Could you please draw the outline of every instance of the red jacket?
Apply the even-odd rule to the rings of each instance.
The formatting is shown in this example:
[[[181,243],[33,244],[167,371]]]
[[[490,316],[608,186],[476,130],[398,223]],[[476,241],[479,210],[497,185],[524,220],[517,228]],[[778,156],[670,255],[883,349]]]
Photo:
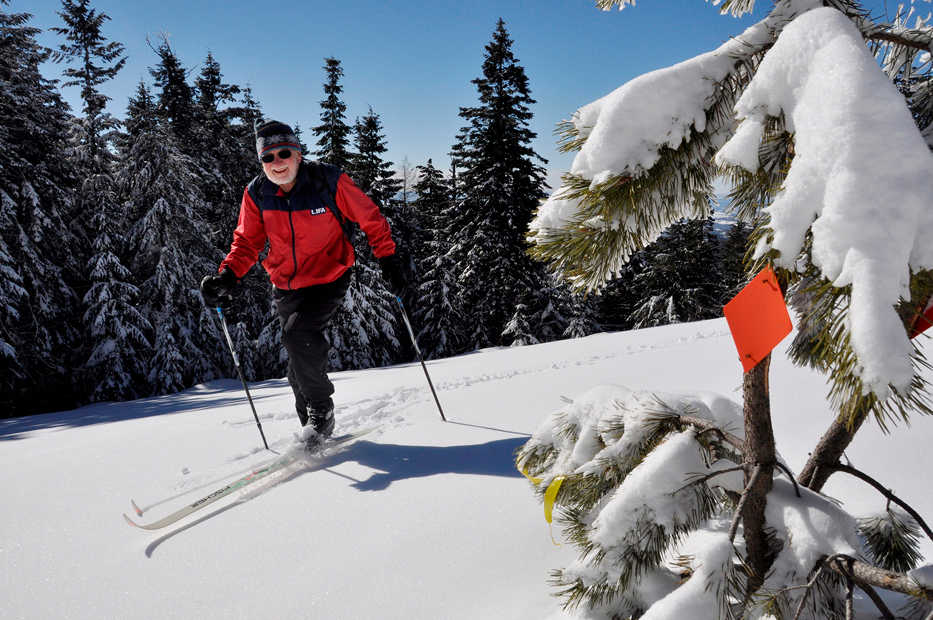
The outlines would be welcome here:
[[[396,248],[388,223],[377,207],[349,178],[336,167],[302,162],[295,186],[287,195],[276,185],[261,175],[245,189],[242,198],[238,222],[230,252],[218,268],[220,272],[227,266],[241,279],[255,263],[267,240],[271,243],[268,255],[263,264],[275,288],[291,290],[334,281],[355,263],[354,249],[346,237],[340,222],[315,189],[311,169],[311,165],[322,165],[327,186],[343,216],[359,224],[377,258],[394,254]]]

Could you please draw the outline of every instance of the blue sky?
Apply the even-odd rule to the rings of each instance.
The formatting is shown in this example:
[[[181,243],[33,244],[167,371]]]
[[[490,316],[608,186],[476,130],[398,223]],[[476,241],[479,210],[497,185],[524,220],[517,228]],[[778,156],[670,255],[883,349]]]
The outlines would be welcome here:
[[[306,142],[312,142],[308,130],[319,122],[325,56],[340,58],[344,71],[344,96],[350,122],[372,107],[382,120],[389,147],[388,157],[398,165],[405,157],[414,166],[433,158],[435,165],[448,166],[447,154],[462,123],[458,108],[476,104],[476,91],[470,80],[480,76],[484,50],[500,16],[514,41],[513,51],[526,71],[535,100],[533,129],[539,134],[533,148],[549,161],[551,185],[571,163],[572,155],[557,153],[553,131],[558,121],[568,118],[577,108],[608,93],[639,74],[676,63],[718,46],[762,16],[772,3],[759,1],[755,16],[739,19],[719,15],[717,8],[699,0],[646,0],[623,11],[599,11],[592,0],[429,0],[385,1],[341,0],[270,3],[238,0],[165,0],[153,1],[93,0],[91,6],[111,16],[103,34],[126,45],[129,60],[120,75],[102,90],[112,98],[109,111],[122,119],[128,98],[141,80],[152,83],[147,69],[158,61],[146,41],[147,34],[155,43],[164,32],[194,79],[208,51],[218,60],[227,82],[251,86],[266,115],[304,128]],[[5,11],[33,13],[32,25],[44,29],[62,25],[59,0],[13,0]],[[62,92],[75,109],[80,110],[77,87]],[[47,31],[39,40],[50,47],[60,44],[60,36]],[[57,77],[62,65],[46,66],[45,77]]]

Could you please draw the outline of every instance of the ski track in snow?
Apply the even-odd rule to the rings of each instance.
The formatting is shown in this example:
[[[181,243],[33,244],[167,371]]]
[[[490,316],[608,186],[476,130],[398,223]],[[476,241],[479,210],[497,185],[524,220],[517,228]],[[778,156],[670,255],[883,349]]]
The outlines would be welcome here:
[[[400,413],[419,399],[419,388],[403,387],[378,396],[365,398],[336,406],[337,426],[335,434],[352,433],[366,428],[379,427],[380,431],[405,424],[405,417]],[[251,450],[233,455],[225,463],[193,473],[191,467],[182,467],[182,479],[173,486],[172,491],[183,495],[246,473],[269,462],[272,458],[255,459],[259,456],[267,456],[267,450],[258,446]],[[289,407],[289,410],[260,414],[259,418],[272,451],[281,454],[297,449],[302,449],[297,430],[297,416]],[[233,429],[256,425],[255,418],[248,417],[235,420],[222,420],[221,425]],[[290,469],[300,468],[303,464],[299,463]],[[286,430],[282,431],[283,422]]]
[[[729,337],[729,330],[718,329],[700,332],[689,337],[680,337],[650,344],[628,345],[614,352],[591,355],[583,358],[546,363],[530,367],[526,365],[510,370],[464,376],[436,383],[438,392],[453,391],[489,382],[507,381],[519,376],[527,376],[563,370],[568,368],[596,365],[613,359],[669,349],[702,340]],[[407,424],[404,412],[413,405],[429,400],[431,396],[426,387],[403,387],[378,395],[336,405],[337,434],[354,432],[364,428],[380,427],[381,431]],[[255,459],[259,455],[266,455],[266,450],[260,446],[249,451],[235,454],[224,463],[195,473],[188,467],[182,468],[182,479],[171,489],[176,493],[185,494],[247,472],[266,463],[269,459]],[[286,410],[257,414],[273,451],[283,453],[299,445],[296,415],[291,408],[291,392],[286,387],[288,406]],[[223,426],[233,429],[256,425],[255,419],[250,416],[220,422]],[[288,430],[281,431],[283,423]]]
[[[491,381],[500,381],[509,380],[518,376],[533,375],[551,371],[559,371],[571,367],[579,367],[593,365],[617,358],[641,354],[652,351],[660,351],[707,339],[731,336],[729,330],[712,330],[707,332],[702,332],[690,337],[681,337],[664,342],[650,345],[629,345],[616,352],[589,356],[582,359],[553,362],[533,367],[525,367],[520,369],[465,377],[440,383],[438,387],[439,391],[453,390]]]

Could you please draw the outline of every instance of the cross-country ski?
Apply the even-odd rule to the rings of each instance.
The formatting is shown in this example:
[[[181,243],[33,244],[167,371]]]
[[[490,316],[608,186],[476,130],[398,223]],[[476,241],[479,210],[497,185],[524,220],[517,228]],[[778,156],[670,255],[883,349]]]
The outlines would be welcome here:
[[[294,464],[310,469],[324,466],[328,457],[347,447],[355,441],[370,433],[376,429],[368,429],[331,438],[312,448],[293,448],[285,454],[218,489],[162,518],[150,523],[137,523],[124,513],[123,517],[129,525],[146,530],[158,530],[175,523],[217,501],[233,494],[265,478]],[[135,501],[131,499],[131,505],[140,516],[142,512],[138,507]]]

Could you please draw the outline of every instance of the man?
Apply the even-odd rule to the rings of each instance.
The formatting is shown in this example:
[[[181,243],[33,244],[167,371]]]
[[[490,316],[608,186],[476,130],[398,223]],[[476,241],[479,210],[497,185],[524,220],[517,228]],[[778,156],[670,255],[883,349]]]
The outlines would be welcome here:
[[[277,121],[268,121],[256,127],[256,149],[264,172],[252,180],[243,193],[238,221],[230,251],[219,267],[217,275],[208,275],[201,282],[202,296],[210,308],[230,303],[238,282],[255,263],[268,239],[269,253],[263,264],[273,285],[273,297],[283,332],[283,342],[289,355],[288,380],[294,392],[296,410],[302,426],[302,436],[311,446],[331,436],[334,427],[333,386],[326,375],[327,345],[324,334],[327,323],[341,303],[350,283],[351,269],[355,261],[354,250],[344,231],[342,217],[357,222],[364,232],[391,291],[398,296],[405,284],[388,223],[377,207],[339,168],[317,162],[303,162],[298,140],[289,126]]]

